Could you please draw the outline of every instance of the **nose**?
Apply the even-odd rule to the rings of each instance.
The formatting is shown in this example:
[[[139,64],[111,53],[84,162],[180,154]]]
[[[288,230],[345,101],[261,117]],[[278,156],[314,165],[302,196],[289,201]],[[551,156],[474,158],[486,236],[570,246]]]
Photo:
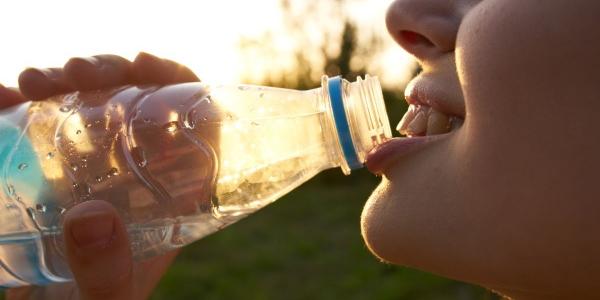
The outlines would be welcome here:
[[[389,7],[386,18],[386,24],[389,32],[396,41],[399,44],[418,59],[422,61],[431,60],[446,53],[454,51],[457,32],[463,15],[465,0],[456,0],[452,1],[444,0],[396,0]]]

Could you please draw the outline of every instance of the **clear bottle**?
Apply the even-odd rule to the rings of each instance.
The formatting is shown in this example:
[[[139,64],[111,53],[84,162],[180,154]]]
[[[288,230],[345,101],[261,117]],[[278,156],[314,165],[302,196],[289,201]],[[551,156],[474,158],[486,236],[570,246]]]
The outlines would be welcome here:
[[[391,133],[378,80],[368,76],[353,83],[340,79],[323,77],[321,88],[305,91],[246,85],[232,86],[212,86],[201,83],[189,83],[166,86],[128,86],[106,91],[80,92],[52,98],[42,102],[31,102],[0,112],[0,206],[0,286],[5,287],[66,281],[72,277],[65,259],[61,226],[64,213],[78,203],[93,199],[109,201],[118,211],[127,226],[134,257],[143,259],[190,243],[233,223],[274,201],[325,169],[340,167],[345,174],[362,166],[366,153],[390,137]]]

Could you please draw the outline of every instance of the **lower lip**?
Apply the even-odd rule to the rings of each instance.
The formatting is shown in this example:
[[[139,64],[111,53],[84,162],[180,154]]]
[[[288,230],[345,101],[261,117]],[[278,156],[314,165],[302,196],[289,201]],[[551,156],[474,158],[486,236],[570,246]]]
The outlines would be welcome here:
[[[377,147],[368,154],[366,158],[365,165],[370,172],[377,174],[382,174],[391,163],[401,157],[422,148],[424,146],[446,135],[445,133],[444,135],[424,136],[405,138],[394,138]]]

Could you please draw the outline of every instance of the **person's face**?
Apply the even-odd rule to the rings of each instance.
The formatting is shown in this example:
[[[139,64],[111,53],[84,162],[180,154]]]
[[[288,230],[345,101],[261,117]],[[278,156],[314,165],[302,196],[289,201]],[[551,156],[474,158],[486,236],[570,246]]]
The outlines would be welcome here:
[[[387,19],[388,30],[396,41],[419,60],[424,71],[408,86],[408,103],[420,104],[407,116],[403,128],[412,138],[392,141],[382,146],[367,158],[367,164],[372,171],[383,175],[383,181],[367,202],[362,217],[363,236],[370,249],[383,260],[426,270],[446,276],[483,285],[515,297],[556,297],[593,291],[600,273],[600,153],[600,25],[600,2],[583,0],[512,1],[508,0],[396,0],[389,8]],[[450,126],[449,119],[464,119],[463,125],[444,134]]]

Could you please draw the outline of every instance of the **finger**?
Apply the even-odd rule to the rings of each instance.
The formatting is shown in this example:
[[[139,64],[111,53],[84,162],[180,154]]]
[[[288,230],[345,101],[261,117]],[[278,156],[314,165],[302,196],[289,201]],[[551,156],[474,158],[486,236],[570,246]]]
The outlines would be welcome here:
[[[19,103],[26,102],[27,100],[20,92],[18,89],[14,88],[8,88],[1,85],[0,86],[0,109],[2,109]]]
[[[44,69],[28,68],[19,75],[19,86],[22,93],[25,97],[31,100],[42,100],[52,96],[66,93],[74,90],[72,86],[69,85],[66,79],[62,68],[50,68]]]
[[[68,261],[78,287],[81,298],[90,300],[99,299],[132,299],[133,293],[132,282],[132,257],[125,228],[116,211],[108,202],[95,200],[82,203],[74,207],[66,214],[64,226],[64,236]]]
[[[162,59],[150,54],[141,51],[135,59],[133,63],[132,70],[133,76],[136,83],[164,84],[168,84],[186,82],[196,82],[201,80],[188,68],[180,64],[170,60]]]
[[[130,72],[132,63],[128,60],[122,57],[115,55],[99,55],[91,57],[82,57],[72,58],[64,65],[64,72],[67,82],[77,90],[91,90],[124,85],[130,83],[131,79]]]

